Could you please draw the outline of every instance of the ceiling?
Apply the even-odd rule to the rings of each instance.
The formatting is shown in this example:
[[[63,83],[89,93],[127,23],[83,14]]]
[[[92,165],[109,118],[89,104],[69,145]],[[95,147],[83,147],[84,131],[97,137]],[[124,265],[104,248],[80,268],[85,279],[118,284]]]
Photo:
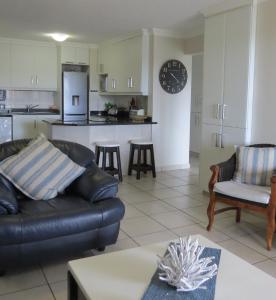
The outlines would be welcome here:
[[[200,14],[199,11],[215,3],[224,2],[224,0],[0,0],[0,36],[5,37],[29,39],[42,40],[50,40],[45,34],[55,32],[59,32],[68,33],[71,37],[68,41],[76,42],[97,43],[103,40],[126,34],[144,28],[157,28],[173,30],[184,36],[194,36],[203,32],[203,18]]]

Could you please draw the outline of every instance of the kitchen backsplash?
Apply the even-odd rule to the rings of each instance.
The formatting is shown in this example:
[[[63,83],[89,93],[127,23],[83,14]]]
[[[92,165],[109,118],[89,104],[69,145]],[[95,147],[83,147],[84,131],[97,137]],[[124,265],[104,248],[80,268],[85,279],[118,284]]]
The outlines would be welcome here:
[[[56,92],[42,91],[14,91],[8,90],[7,92],[6,105],[10,106],[12,108],[20,108],[24,107],[28,104],[37,105],[39,105],[39,108],[48,108],[51,106],[56,105],[56,101],[55,100],[56,96]]]
[[[144,96],[131,96],[127,95],[119,96],[102,96],[100,95],[96,92],[91,92],[90,95],[89,104],[90,110],[93,110],[100,111],[105,109],[105,103],[109,102],[117,105],[117,107],[124,107],[128,108],[130,104],[132,98],[134,98],[139,108],[144,108],[146,113],[147,111],[148,97]]]

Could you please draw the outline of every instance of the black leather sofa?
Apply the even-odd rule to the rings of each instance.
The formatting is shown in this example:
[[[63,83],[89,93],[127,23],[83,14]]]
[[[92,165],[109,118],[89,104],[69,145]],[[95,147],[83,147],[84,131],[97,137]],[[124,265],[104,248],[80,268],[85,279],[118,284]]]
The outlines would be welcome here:
[[[123,217],[125,209],[123,204],[116,196],[118,189],[118,181],[98,168],[94,160],[94,154],[90,149],[75,143],[58,140],[50,141],[75,162],[86,168],[85,172],[68,187],[64,193],[53,199],[46,201],[37,201],[29,199],[13,186],[10,182],[0,175],[0,269],[1,273],[14,266],[39,263],[54,258],[73,255],[89,249],[95,249],[104,250],[105,246],[115,243],[119,234],[120,221]],[[0,161],[17,153],[28,144],[29,140],[18,140],[9,142],[0,145]]]

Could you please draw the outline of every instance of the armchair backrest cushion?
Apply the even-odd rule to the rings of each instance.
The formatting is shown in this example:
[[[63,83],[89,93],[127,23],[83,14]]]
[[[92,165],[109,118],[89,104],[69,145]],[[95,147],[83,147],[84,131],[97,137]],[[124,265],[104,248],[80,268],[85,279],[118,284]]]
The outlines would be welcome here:
[[[235,182],[257,185],[266,186],[270,186],[271,177],[276,169],[276,147],[256,147],[252,146],[248,147],[242,146],[238,146],[236,152],[236,160],[237,158],[236,166],[236,170],[233,178]]]
[[[10,181],[22,192],[31,199],[38,200],[47,200],[56,197],[59,192],[63,192],[65,188],[85,171],[85,168],[80,166],[74,162],[66,155],[46,139],[44,135],[40,135],[29,143],[27,147],[23,148],[18,154],[10,156],[4,160],[0,162],[0,173]]]

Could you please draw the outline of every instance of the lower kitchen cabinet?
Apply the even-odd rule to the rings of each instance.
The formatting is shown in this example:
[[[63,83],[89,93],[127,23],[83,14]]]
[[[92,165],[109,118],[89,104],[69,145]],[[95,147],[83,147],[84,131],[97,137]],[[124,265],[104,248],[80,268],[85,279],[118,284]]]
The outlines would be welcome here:
[[[43,133],[47,137],[49,137],[48,131],[48,127],[44,121],[43,123],[43,120],[48,119],[60,119],[60,115],[14,115],[13,118],[13,139],[15,140],[17,139],[32,138],[36,137],[39,133]]]

